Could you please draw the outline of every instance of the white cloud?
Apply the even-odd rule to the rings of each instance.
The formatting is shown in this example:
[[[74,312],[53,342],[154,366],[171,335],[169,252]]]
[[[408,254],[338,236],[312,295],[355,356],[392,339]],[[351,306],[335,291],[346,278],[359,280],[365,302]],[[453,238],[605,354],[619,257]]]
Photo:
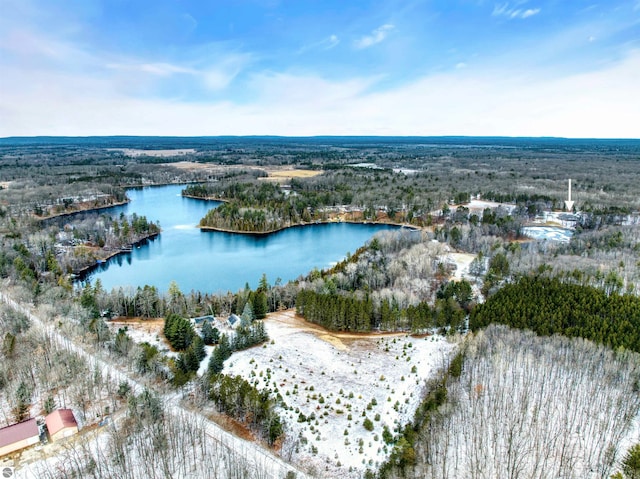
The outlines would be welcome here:
[[[228,87],[244,67],[247,61],[246,57],[239,55],[231,55],[213,64],[198,68],[188,67],[166,63],[113,63],[107,64],[107,68],[113,70],[118,70],[159,77],[168,77],[178,74],[188,75],[202,82],[205,87],[212,91],[218,91],[223,90]]]
[[[246,66],[250,61],[250,55],[234,54],[228,54],[214,64],[206,67],[202,71],[202,73],[205,85],[211,90],[217,91],[227,88]]]
[[[520,18],[522,18],[524,19],[537,14],[540,13],[541,9],[539,8],[535,8],[537,9],[528,9],[526,10],[520,14]]]
[[[325,49],[329,49],[333,48],[339,44],[340,42],[339,38],[334,34],[333,34],[323,41],[323,45]]]
[[[292,135],[484,135],[640,138],[640,125],[636,120],[640,105],[637,87],[640,82],[640,51],[633,51],[621,62],[608,64],[599,70],[552,80],[544,75],[522,74],[506,68],[485,69],[479,74],[476,69],[465,69],[429,76],[391,90],[372,92],[378,78],[360,78],[343,81],[331,81],[315,75],[273,74],[255,75],[246,88],[258,96],[254,101],[235,104],[231,101],[195,102],[132,98],[115,89],[107,79],[30,71],[39,80],[25,84],[23,76],[15,71],[2,75],[3,94],[0,98],[0,136],[19,135],[103,135],[126,134],[151,135],[241,135],[264,134]]]
[[[109,69],[138,72],[164,77],[174,74],[195,74],[198,72],[191,68],[187,68],[167,63],[109,63],[105,66]]]
[[[517,2],[515,6],[511,6],[509,2],[502,4],[495,4],[492,16],[502,16],[511,19],[525,19],[531,17],[540,13],[542,9],[538,8],[533,8],[529,9],[519,8],[519,5],[526,3],[521,1]]]
[[[263,105],[272,104],[276,106],[281,104],[296,105],[301,110],[307,110],[311,115],[315,111],[330,108],[340,109],[343,102],[350,101],[363,95],[380,78],[355,78],[343,81],[331,81],[316,75],[298,75],[286,73],[254,74],[249,84],[249,89],[257,93],[259,103]]]
[[[388,35],[395,27],[394,25],[390,24],[384,24],[371,32],[371,34],[362,37],[356,40],[354,44],[357,49],[361,49],[368,48],[381,42],[385,40]]]
[[[340,42],[339,36],[333,34],[319,41],[302,46],[296,53],[300,54],[304,53],[310,50],[329,50],[337,46]]]

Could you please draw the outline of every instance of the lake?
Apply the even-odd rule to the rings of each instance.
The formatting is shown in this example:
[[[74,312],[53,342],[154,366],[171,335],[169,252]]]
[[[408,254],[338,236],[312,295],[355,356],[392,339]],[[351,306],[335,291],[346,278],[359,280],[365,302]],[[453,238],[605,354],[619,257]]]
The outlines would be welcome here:
[[[248,284],[255,289],[263,273],[272,285],[279,277],[283,283],[293,280],[315,268],[326,268],[343,259],[348,252],[353,253],[377,232],[398,227],[389,225],[333,223],[291,228],[265,236],[257,236],[209,231],[201,232],[196,226],[209,209],[217,206],[219,202],[185,198],[180,195],[184,185],[170,185],[127,190],[131,201],[126,205],[107,209],[107,213],[113,216],[135,213],[155,222],[159,221],[162,231],[159,237],[127,253],[113,258],[90,274],[88,279],[93,282],[98,277],[106,290],[117,287],[153,285],[164,292],[172,281],[176,281],[183,293],[193,290],[211,293],[231,291],[235,292]]]

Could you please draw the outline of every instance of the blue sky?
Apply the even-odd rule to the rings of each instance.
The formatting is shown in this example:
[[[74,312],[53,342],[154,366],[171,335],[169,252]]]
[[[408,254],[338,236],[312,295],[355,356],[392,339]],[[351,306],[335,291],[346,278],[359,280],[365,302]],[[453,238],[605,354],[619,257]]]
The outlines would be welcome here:
[[[583,1],[579,0],[340,1],[230,0],[0,0],[0,136],[25,135],[353,135],[482,135],[640,138],[640,0]]]

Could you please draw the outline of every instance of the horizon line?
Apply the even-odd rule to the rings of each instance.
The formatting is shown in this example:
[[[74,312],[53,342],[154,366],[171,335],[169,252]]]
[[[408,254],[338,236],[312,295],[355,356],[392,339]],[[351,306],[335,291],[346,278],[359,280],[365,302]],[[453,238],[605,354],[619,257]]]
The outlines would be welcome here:
[[[497,140],[562,140],[617,141],[640,141],[640,138],[620,137],[611,138],[593,137],[534,136],[485,135],[308,135],[304,136],[286,135],[262,135],[258,134],[252,135],[141,135],[119,134],[117,135],[21,135],[0,137],[0,141],[7,140],[52,139],[106,139],[110,138],[131,139],[145,138],[168,139],[474,139]]]

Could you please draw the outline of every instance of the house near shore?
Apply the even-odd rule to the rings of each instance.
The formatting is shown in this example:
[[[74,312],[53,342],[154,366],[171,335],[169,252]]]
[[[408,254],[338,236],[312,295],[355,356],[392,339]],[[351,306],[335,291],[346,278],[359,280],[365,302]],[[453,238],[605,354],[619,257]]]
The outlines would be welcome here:
[[[191,318],[191,320],[192,324],[197,325],[201,325],[206,321],[208,321],[213,324],[216,318],[212,315],[206,315],[204,316],[197,317]]]
[[[70,409],[58,409],[46,416],[45,421],[49,435],[52,441],[55,442],[78,433],[78,425],[73,413]]]
[[[228,326],[234,329],[241,325],[241,318],[235,314],[231,314],[228,318],[227,323],[228,321]]]
[[[0,429],[0,457],[4,456],[31,446],[40,442],[40,435],[38,425],[34,417],[25,421]]]

